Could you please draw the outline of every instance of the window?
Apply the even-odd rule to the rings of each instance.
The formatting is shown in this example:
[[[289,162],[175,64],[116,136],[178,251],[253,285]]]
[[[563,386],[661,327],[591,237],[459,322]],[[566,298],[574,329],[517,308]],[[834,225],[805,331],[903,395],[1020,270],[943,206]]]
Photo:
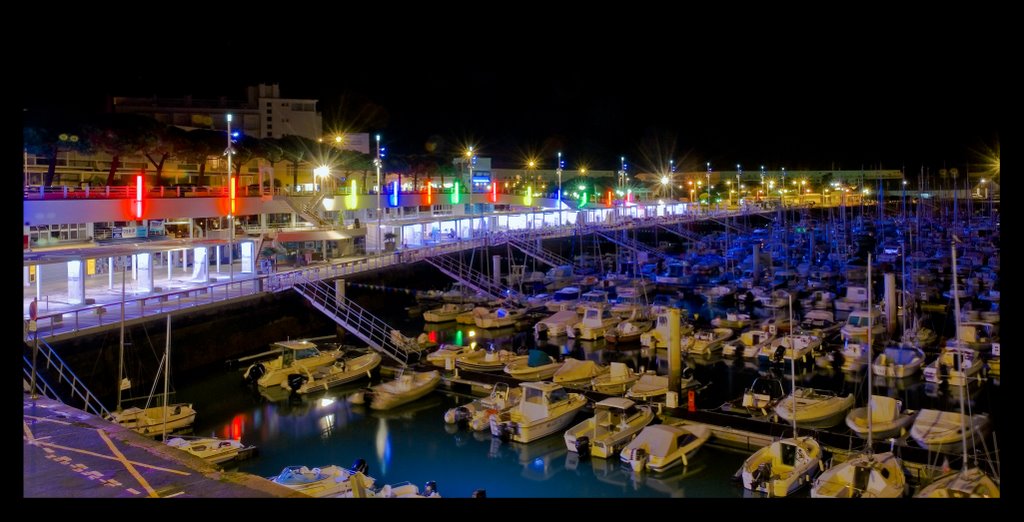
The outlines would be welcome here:
[[[273,121],[273,117],[269,115],[266,117],[266,121],[269,123]]]

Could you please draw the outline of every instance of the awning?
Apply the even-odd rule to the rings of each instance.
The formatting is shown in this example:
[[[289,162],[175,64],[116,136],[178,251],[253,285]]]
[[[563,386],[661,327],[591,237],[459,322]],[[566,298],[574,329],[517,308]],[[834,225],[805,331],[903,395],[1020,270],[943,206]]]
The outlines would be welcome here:
[[[277,234],[276,239],[279,242],[294,242],[317,241],[336,241],[350,238],[350,236],[334,230],[313,230],[311,231],[282,231]]]

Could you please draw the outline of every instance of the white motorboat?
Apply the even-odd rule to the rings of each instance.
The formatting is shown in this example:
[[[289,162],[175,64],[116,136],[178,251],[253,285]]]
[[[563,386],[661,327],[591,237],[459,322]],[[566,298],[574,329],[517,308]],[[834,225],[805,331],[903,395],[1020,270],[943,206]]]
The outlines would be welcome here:
[[[841,329],[842,324],[835,321],[833,312],[820,309],[814,309],[808,311],[804,316],[798,327],[801,332],[809,333],[824,339],[830,338]]]
[[[990,422],[987,414],[978,414],[967,416],[954,412],[929,409],[922,409],[913,423],[910,430],[910,436],[921,446],[931,451],[953,453],[960,450],[964,437],[968,438],[968,447],[980,442],[987,433],[990,427]],[[963,422],[964,430],[960,430]]]
[[[795,419],[797,426],[804,427],[826,428],[834,426],[842,422],[848,410],[853,407],[855,399],[853,395],[839,396],[831,391],[800,387],[796,387],[796,391],[786,396],[776,405],[775,410],[779,417],[789,422]]]
[[[851,312],[868,308],[868,293],[866,287],[858,286],[848,286],[846,289],[846,294],[842,297],[835,299],[833,303],[835,308],[836,316],[836,320],[843,320],[847,318]]]
[[[915,496],[925,498],[1000,498],[999,481],[993,478],[978,467],[961,470],[952,471],[940,476],[923,487]]]
[[[648,371],[640,376],[638,380],[630,387],[626,393],[626,397],[641,400],[650,400],[667,394],[669,381],[668,376],[661,376],[657,375],[652,371]]]
[[[277,476],[269,479],[273,482],[313,497],[339,496],[351,491],[353,487],[352,479],[359,480],[361,488],[371,488],[376,480],[364,474],[365,462],[359,459],[357,467],[362,469],[351,470],[335,465],[331,465],[320,468],[308,468],[304,466],[288,466]]]
[[[739,353],[745,358],[752,358],[757,356],[761,349],[767,345],[775,338],[775,334],[767,330],[759,329],[753,329],[743,332],[737,340],[723,343],[722,356],[731,357]]]
[[[155,437],[161,435],[165,429],[170,432],[190,427],[194,423],[196,412],[191,403],[178,403],[164,406],[157,406],[146,408],[131,407],[111,413],[107,420],[146,436]]]
[[[723,407],[726,411],[744,413],[754,416],[764,417],[774,410],[775,405],[786,395],[779,379],[767,377],[759,377],[752,382],[739,399],[725,403]]]
[[[758,491],[772,497],[781,497],[790,495],[811,482],[820,470],[821,454],[820,444],[812,437],[804,436],[777,440],[761,448],[745,460],[741,470],[741,476],[744,487],[749,490]]]
[[[613,361],[610,365],[610,371],[596,376],[592,379],[591,384],[594,391],[614,395],[621,395],[641,377],[625,364]]]
[[[511,308],[502,306],[483,314],[478,312],[481,308],[474,309],[474,321],[477,327],[487,329],[514,326],[526,316],[527,308]]]
[[[923,368],[923,374],[926,382],[939,384],[945,379],[950,386],[962,386],[979,377],[985,366],[984,362],[976,351],[963,345],[958,346],[954,343],[945,345],[937,358]]]
[[[340,349],[320,351],[314,343],[306,340],[297,340],[295,341],[283,341],[275,343],[271,346],[281,351],[281,355],[272,360],[253,364],[244,373],[243,378],[250,382],[254,381],[261,387],[269,387],[278,386],[287,379],[288,374],[299,373],[304,369],[311,370],[332,364],[343,354]]]
[[[651,348],[667,348],[669,343],[670,333],[669,315],[667,310],[658,314],[656,319],[654,328],[645,333],[641,334],[640,340],[641,346]],[[681,338],[687,336],[693,332],[693,325],[685,321],[680,313],[680,319],[679,334]]]
[[[470,303],[444,303],[441,307],[425,311],[423,314],[424,321],[428,323],[442,323],[456,320],[457,316],[465,312],[470,311],[474,308],[474,304]]]
[[[728,311],[725,317],[720,316],[715,318],[711,321],[712,326],[716,328],[727,328],[735,330],[741,330],[750,326],[752,322],[751,318],[749,314],[742,314]]]
[[[522,389],[518,387],[510,389],[507,383],[499,382],[494,385],[490,394],[486,397],[480,398],[467,404],[448,409],[444,415],[445,423],[452,424],[465,423],[472,431],[481,431],[489,429],[490,417],[508,411],[518,403],[522,395]]]
[[[239,440],[210,437],[191,438],[175,437],[168,440],[166,444],[191,454],[212,464],[219,464],[233,460],[246,458],[254,452],[256,446],[246,446]]]
[[[875,306],[868,310],[857,310],[850,313],[845,324],[840,329],[840,333],[844,341],[848,341],[852,340],[866,343],[870,325],[870,332],[873,342],[877,342],[886,336],[886,324],[885,319],[881,312]]]
[[[899,498],[906,494],[907,487],[906,480],[902,467],[902,462],[891,452],[876,454],[862,454],[835,465],[825,471],[815,480],[810,493],[813,498]]]
[[[574,325],[567,332],[570,338],[586,340],[595,340],[604,337],[606,332],[614,328],[623,319],[612,315],[609,309],[605,308],[597,308],[589,305],[583,308],[583,320]]]
[[[582,386],[588,384],[597,376],[609,372],[609,367],[599,365],[591,360],[579,360],[570,358],[566,358],[562,365],[557,369],[552,378],[553,382],[566,386]]]
[[[472,352],[475,347],[471,345],[465,346],[452,343],[446,343],[441,345],[438,349],[426,355],[426,361],[435,366],[442,368],[449,368],[447,361],[451,359],[453,365],[459,356]]]
[[[318,368],[311,370],[301,367],[299,372],[289,375],[287,379],[281,383],[281,387],[290,389],[300,394],[307,394],[325,390],[329,388],[353,382],[365,378],[370,378],[374,369],[382,362],[382,356],[376,352],[369,352],[362,355],[348,359],[340,359],[332,365]]]
[[[516,361],[527,361],[527,355],[519,356],[514,352],[506,350],[477,349],[457,356],[455,360],[456,367],[468,370],[487,372],[495,372],[503,370],[507,365]]]
[[[581,316],[575,312],[575,309],[557,311],[549,317],[543,319],[534,325],[535,332],[541,339],[558,337],[566,334],[576,323],[580,322]]]
[[[365,392],[357,392],[351,396],[351,402],[355,404],[363,404],[369,395],[370,408],[376,410],[384,410],[396,407],[411,402],[428,394],[435,389],[440,382],[441,378],[439,371],[434,370],[427,372],[412,372],[406,371],[398,375],[396,379],[375,385]]]
[[[900,345],[896,347],[888,347],[876,357],[872,365],[874,375],[883,377],[902,378],[914,375],[922,366],[925,356],[923,351],[918,347]]]
[[[557,370],[561,367],[563,363],[557,361],[540,350],[531,350],[526,358],[518,358],[514,359],[504,366],[504,372],[519,380],[528,381],[537,381],[551,378]]]
[[[594,416],[589,418],[567,430],[564,435],[565,443],[569,451],[578,453],[581,457],[592,456],[598,458],[612,458],[645,427],[654,420],[654,413],[649,406],[637,405],[629,399],[613,397],[601,401],[595,404]]]
[[[617,324],[613,329],[609,330],[605,333],[605,337],[608,343],[615,344],[625,344],[639,341],[641,335],[651,330],[654,323],[651,319],[639,319],[631,317]]]
[[[688,343],[687,352],[692,355],[701,356],[706,356],[716,351],[720,351],[725,340],[729,339],[733,334],[733,330],[729,328],[715,328],[712,330],[702,330],[695,332],[692,336],[692,342]]]
[[[901,436],[909,429],[917,415],[917,410],[904,410],[902,401],[890,397],[875,395],[871,395],[871,403],[870,408],[866,406],[851,409],[846,417],[846,424],[854,433],[863,438],[868,436],[868,424],[867,417],[869,410],[871,417],[871,433],[873,437],[882,439]]]
[[[570,425],[577,412],[585,406],[587,400],[584,395],[577,393],[570,393],[560,385],[548,382],[525,382],[520,384],[523,395],[521,401],[508,412],[490,416],[491,434],[504,440],[527,443],[562,430]]]
[[[620,460],[628,464],[635,473],[645,470],[661,472],[679,465],[687,466],[689,461],[711,435],[711,431],[707,426],[700,424],[670,425],[665,424],[647,425],[629,444],[621,449]]]
[[[832,350],[824,355],[815,358],[815,363],[817,367],[829,369],[835,368],[836,362],[841,361],[840,370],[844,372],[857,373],[864,369],[869,361],[868,348],[866,344],[848,339],[839,349]]]
[[[813,335],[801,334],[787,334],[774,340],[763,346],[758,355],[759,362],[782,362],[788,367],[791,360],[795,358],[798,362],[808,360],[812,353],[821,346],[821,338]]]

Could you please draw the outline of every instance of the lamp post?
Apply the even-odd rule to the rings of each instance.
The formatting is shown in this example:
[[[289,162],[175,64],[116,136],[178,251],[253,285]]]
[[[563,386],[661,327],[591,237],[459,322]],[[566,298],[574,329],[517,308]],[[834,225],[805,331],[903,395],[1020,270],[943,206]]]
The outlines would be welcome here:
[[[380,154],[381,150],[380,143],[380,135],[376,133],[376,156],[373,163],[374,163],[376,169],[377,199],[376,211],[378,219],[377,236],[377,253],[380,254],[382,250],[382,239],[381,230],[382,224],[381,191],[381,174],[382,162]]]
[[[785,167],[781,167],[782,175],[782,183],[780,187],[780,205],[784,207],[784,194],[785,190],[786,174]]]
[[[707,210],[710,214],[711,182],[710,183],[711,171],[712,173],[710,162],[707,162],[707,174],[706,172],[707,180],[708,206]]]
[[[564,165],[562,158],[562,153],[558,151],[557,155],[558,157],[556,169],[556,173],[558,181],[557,205],[559,220],[559,226],[562,227],[562,211],[561,207],[562,195],[562,174]]]
[[[227,158],[228,184],[229,198],[234,195],[230,193],[234,190],[234,178],[232,172],[232,156],[235,152],[232,146],[231,131],[232,114],[226,114],[227,130],[227,147],[225,151]],[[228,222],[229,232],[229,243],[228,247],[229,253],[229,281],[233,281],[233,260],[234,218],[232,210],[229,206]]]
[[[761,167],[761,188],[759,194],[761,193],[765,193],[765,168],[762,164]]]
[[[739,206],[739,199],[741,196],[740,192],[741,186],[741,181],[742,169],[740,164],[737,164],[736,188],[737,192],[737,206]]]
[[[473,147],[469,146],[466,152],[468,171],[469,205],[470,203],[470,237],[473,238],[474,234],[474,226],[473,222],[474,208],[473,193],[474,193],[473,170]]]
[[[676,167],[674,163],[674,160],[670,159],[669,161],[670,171],[669,180],[669,184],[670,198],[674,198],[674,175],[676,171]]]

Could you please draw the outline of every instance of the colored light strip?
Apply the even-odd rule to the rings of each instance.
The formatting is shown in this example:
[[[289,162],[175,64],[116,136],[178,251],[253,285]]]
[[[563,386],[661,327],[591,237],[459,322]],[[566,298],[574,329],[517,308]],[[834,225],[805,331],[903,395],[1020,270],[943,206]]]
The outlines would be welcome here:
[[[453,190],[451,196],[451,200],[450,198],[452,204],[458,204],[460,200],[459,185],[458,181],[453,182]]]
[[[497,203],[497,182],[493,183],[492,182],[491,202],[493,203]]]
[[[432,205],[433,203],[432,192],[432,187],[429,179],[427,183],[426,200],[426,205]]]
[[[609,207],[613,206],[613,195],[611,190],[607,190],[607,204]]]
[[[533,204],[532,187],[528,187],[527,189],[527,193],[524,199],[524,204],[527,206],[532,206]]]
[[[142,207],[143,191],[144,179],[143,175],[140,174],[136,176],[136,187],[135,210],[135,217],[141,219],[142,215]]]
[[[229,217],[234,215],[236,211],[236,178],[232,175],[229,179],[229,188],[230,210]]]
[[[392,182],[392,191],[389,197],[389,205],[392,207],[397,207],[398,205],[399,188],[399,184],[397,180]]]
[[[352,179],[350,186],[350,193],[346,200],[346,207],[348,210],[352,210],[356,209],[357,205],[357,183],[355,179]]]

